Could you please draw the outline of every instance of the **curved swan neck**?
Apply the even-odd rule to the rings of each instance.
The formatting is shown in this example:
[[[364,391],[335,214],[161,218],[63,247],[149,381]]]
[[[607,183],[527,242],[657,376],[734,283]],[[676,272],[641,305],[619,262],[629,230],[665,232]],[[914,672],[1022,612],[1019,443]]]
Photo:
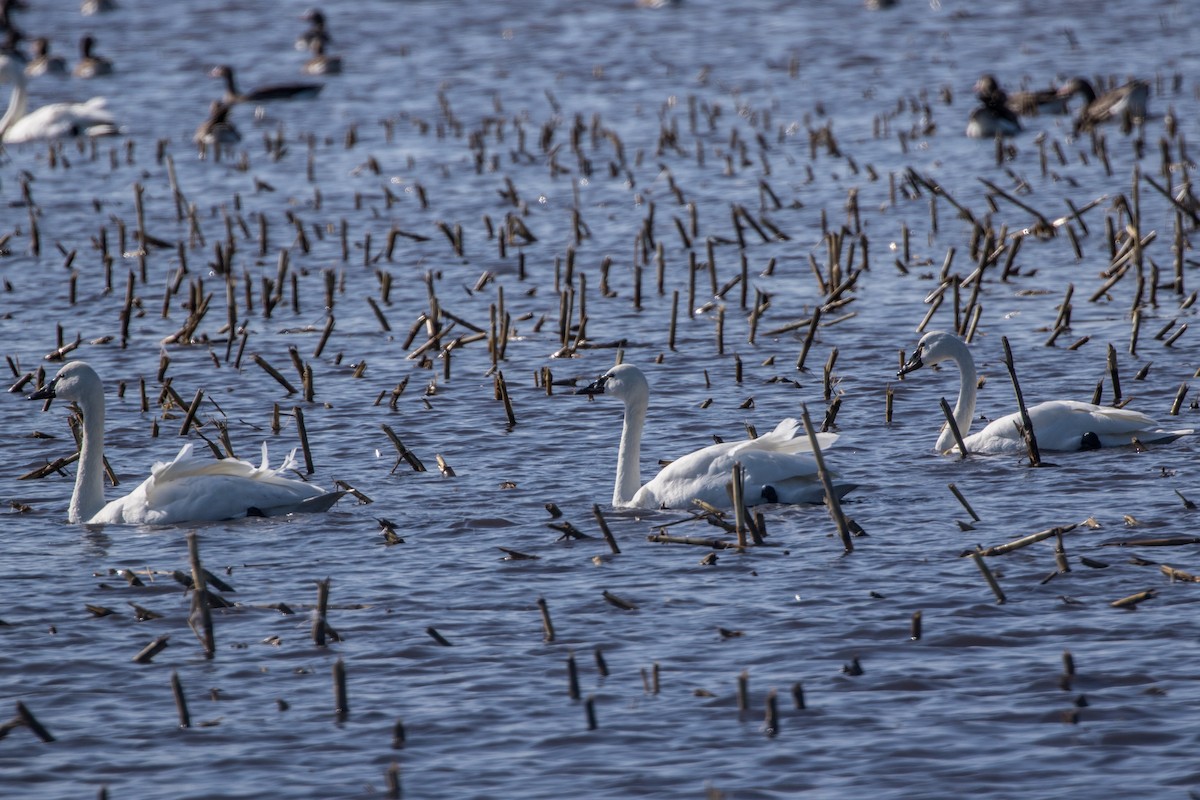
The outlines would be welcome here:
[[[76,480],[69,508],[69,522],[82,523],[91,519],[104,507],[103,466],[103,441],[105,421],[105,405],[102,387],[95,392],[90,392],[78,401],[83,414],[83,432]]]
[[[966,345],[954,339],[955,345],[948,355],[957,364],[960,374],[960,387],[953,414],[960,433],[964,439],[968,436],[975,409],[977,392],[977,374],[973,358]],[[943,427],[937,443],[937,451],[944,453],[957,446],[948,424]]]
[[[623,429],[619,447],[617,468],[612,505],[617,506],[628,505],[641,487],[640,474],[640,446],[649,398],[642,396],[631,396],[626,398]]]
[[[25,115],[27,108],[27,99],[23,76],[18,71],[13,71],[8,75],[13,85],[12,91],[7,109],[0,121],[0,140],[10,127]]]

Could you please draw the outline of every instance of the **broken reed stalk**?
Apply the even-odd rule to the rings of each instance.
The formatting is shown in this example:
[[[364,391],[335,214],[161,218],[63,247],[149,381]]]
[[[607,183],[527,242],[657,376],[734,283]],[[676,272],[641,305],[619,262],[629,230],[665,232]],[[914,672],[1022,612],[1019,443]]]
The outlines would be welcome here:
[[[960,459],[966,459],[969,454],[959,428],[948,403],[945,398],[940,398],[940,405],[946,419],[946,423],[950,430],[959,449],[960,455]]]
[[[1121,399],[1121,390],[1119,378],[1116,351],[1110,342],[1107,347],[1107,368],[1109,373],[1113,396],[1111,404],[1115,407],[1119,407]]]
[[[595,699],[594,695],[589,695],[585,702],[585,708],[588,730],[596,730],[598,726],[595,711]]]
[[[504,377],[503,372],[498,370],[496,378],[496,384],[497,390],[503,403],[509,427],[515,427],[517,422]]]
[[[306,467],[306,473],[310,475],[314,473],[315,469],[313,462],[312,454],[307,435],[302,407],[297,406],[293,408],[293,415],[296,423]]]
[[[311,632],[313,643],[319,647],[324,647],[326,643],[326,636],[327,622],[326,618],[331,579],[327,577],[323,580],[317,582],[318,593],[316,605],[314,609]]]
[[[923,612],[919,610],[914,612],[911,619],[910,632],[910,640],[915,641],[920,640],[922,633],[922,624]]]
[[[592,511],[605,540],[613,554],[620,554],[620,549],[606,521],[598,504],[593,504]]]
[[[812,450],[813,456],[817,466],[818,474],[824,488],[826,503],[837,528],[844,550],[848,553],[853,551],[853,544],[848,526],[833,485],[831,477],[825,465],[824,459],[806,405],[802,403],[802,417]]]
[[[765,709],[764,732],[769,737],[775,737],[779,732],[779,719],[778,715],[777,692],[773,687],[768,693],[765,702]]]
[[[171,683],[172,691],[179,716],[179,727],[188,729],[191,725],[190,716],[182,686],[176,670],[172,670],[171,679]]]
[[[1040,452],[1037,445],[1036,436],[1023,397],[1016,374],[1011,352],[1007,337],[1002,337],[1005,364],[1010,376],[1018,405],[1022,426],[1022,435],[1025,440],[1029,453],[1031,466],[1037,467],[1041,465]]]
[[[731,496],[735,517],[735,530],[737,538],[738,546],[743,548],[748,546],[745,507],[743,499],[744,485],[743,470],[740,462],[735,462],[732,468],[731,489]]]
[[[749,710],[748,687],[749,678],[747,670],[743,670],[739,675],[737,679],[737,704],[739,713],[745,712]]]
[[[198,389],[191,403],[188,408],[179,432],[179,436],[186,436],[194,423],[201,402],[203,398],[203,389]],[[202,427],[197,424],[197,428]]]
[[[340,721],[348,715],[350,710],[347,696],[345,667],[343,658],[339,658],[333,665],[332,672],[334,684],[335,706],[335,713]]]
[[[544,634],[544,641],[551,644],[555,639],[555,633],[548,608],[548,606],[544,598],[539,597],[536,602],[541,614],[541,618]]]
[[[1006,598],[996,579],[989,568],[983,560],[983,552],[978,548],[971,552],[971,556],[993,592],[997,599],[997,604],[1005,604]]]
[[[16,715],[21,724],[27,727],[44,743],[51,743],[56,741],[55,737],[49,733],[29,710],[21,701],[16,701]]]
[[[189,618],[189,625],[200,640],[205,651],[205,658],[212,659],[215,653],[215,642],[205,570],[203,569],[199,553],[198,535],[193,531],[186,534],[193,581],[193,593]]]
[[[578,671],[576,662],[573,651],[569,651],[567,659],[568,685],[568,694],[571,700],[579,700],[581,696],[579,688]]]
[[[392,761],[385,772],[385,779],[387,790],[387,797],[390,800],[401,800],[402,794],[401,777],[401,769],[398,762]]]
[[[169,635],[165,634],[157,637],[132,658],[133,662],[138,663],[150,663],[156,655],[168,646]]]
[[[975,521],[980,521],[980,517],[974,510],[961,492],[954,483],[949,483],[948,487],[952,493],[972,518]]]
[[[294,386],[280,373],[261,356],[255,353],[252,358],[255,364],[265,371],[279,383],[286,390],[288,394],[296,394],[298,393]]]
[[[1025,536],[1009,542],[982,550],[977,547],[972,553],[977,552],[982,556],[991,556],[1002,555],[1052,537],[1059,536],[1072,530],[1077,526],[1077,522],[1068,525],[1055,527]]]

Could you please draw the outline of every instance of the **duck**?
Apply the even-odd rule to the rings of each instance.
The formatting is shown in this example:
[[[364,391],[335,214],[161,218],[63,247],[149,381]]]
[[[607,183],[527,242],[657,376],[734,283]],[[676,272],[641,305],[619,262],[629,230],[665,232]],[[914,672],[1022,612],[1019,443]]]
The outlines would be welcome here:
[[[1040,451],[1070,452],[1130,445],[1135,438],[1143,444],[1164,443],[1194,432],[1190,430],[1166,430],[1155,419],[1136,411],[1071,400],[1051,400],[1027,408]],[[952,414],[969,454],[1008,454],[1025,452],[1026,445],[1016,426],[1021,419],[1018,411],[993,420],[976,434],[969,433],[975,410],[977,391],[977,374],[973,356],[965,343],[955,335],[942,331],[933,331],[924,335],[911,356],[896,374],[901,377],[927,366],[951,360],[958,366],[961,388]],[[935,448],[938,453],[949,454],[959,450],[947,423],[941,430]]]
[[[981,104],[970,112],[965,135],[971,138],[989,138],[1013,136],[1021,132],[1022,127],[1016,114],[1009,108],[1007,95],[989,75],[984,77],[992,79],[982,87],[978,81],[976,85],[976,92]]]
[[[1023,116],[1036,116],[1042,114],[1066,114],[1069,110],[1067,99],[1062,96],[1057,88],[1006,93],[1001,90],[994,74],[983,74],[975,84],[975,94],[985,106],[999,101],[1015,114]]]
[[[1076,120],[1075,127],[1076,133],[1089,130],[1102,123],[1110,121],[1142,122],[1146,119],[1150,85],[1145,80],[1133,80],[1098,96],[1088,79],[1075,76],[1059,89],[1060,96],[1066,101],[1078,93],[1085,102]]]
[[[116,11],[119,7],[116,0],[82,0],[80,11],[83,16],[89,16]]]
[[[283,475],[295,466],[294,450],[278,469],[269,468],[266,444],[262,446],[262,462],[259,467],[235,458],[216,460],[194,456],[191,443],[185,444],[173,461],[153,464],[150,476],[126,496],[105,503],[103,481],[103,446],[105,407],[103,383],[94,369],[85,361],[72,361],[63,366],[52,381],[31,395],[31,399],[62,399],[75,402],[82,412],[82,439],[75,483],[68,510],[68,521],[74,524],[140,524],[163,525],[328,510],[343,494]]]
[[[206,146],[214,146],[219,149],[241,142],[241,134],[228,118],[232,106],[218,99],[211,102],[209,116],[197,129],[193,137],[193,141],[204,150]]]
[[[113,74],[113,67],[112,62],[105,58],[94,54],[95,39],[91,34],[85,34],[80,41],[80,60],[74,68],[73,73],[75,77],[87,79]]]
[[[56,75],[63,76],[68,74],[67,62],[63,57],[50,54],[50,47],[48,39],[44,37],[38,37],[33,42],[33,57],[25,67],[24,72],[28,77],[38,77],[44,75]]]
[[[342,73],[342,57],[338,55],[326,55],[324,42],[316,41],[313,45],[312,50],[313,56],[305,62],[301,70],[306,74],[320,75],[325,74],[329,75]]]
[[[8,83],[13,86],[8,107],[0,121],[0,141],[10,144],[84,136],[116,135],[120,132],[104,98],[96,97],[82,103],[56,103],[47,105],[27,114],[26,77],[21,63],[9,56],[0,55],[0,84]]]
[[[621,363],[607,371],[591,384],[576,393],[592,396],[606,394],[623,401],[625,409],[612,502],[612,506],[650,509],[691,507],[696,500],[718,507],[730,507],[729,486],[734,463],[740,463],[745,471],[745,505],[765,503],[819,503],[825,497],[810,443],[801,423],[792,417],[782,420],[773,431],[754,439],[713,444],[680,457],[661,469],[651,481],[642,486],[640,478],[640,447],[649,399],[649,385],[645,375],[636,365]],[[838,439],[836,434],[820,433],[817,438],[822,450]],[[835,485],[835,492],[840,498],[853,489],[854,485]]]
[[[299,18],[310,23],[310,28],[303,33],[295,42],[295,49],[302,51],[311,51],[318,43],[324,45],[332,41],[326,29],[326,19],[323,13],[316,9],[309,9]]]
[[[233,69],[228,65],[219,65],[210,72],[211,77],[223,78],[225,85],[225,93],[222,101],[230,105],[243,102],[256,103],[283,100],[311,98],[317,96],[325,85],[321,83],[304,83],[271,85],[260,87],[244,93],[237,92]]]

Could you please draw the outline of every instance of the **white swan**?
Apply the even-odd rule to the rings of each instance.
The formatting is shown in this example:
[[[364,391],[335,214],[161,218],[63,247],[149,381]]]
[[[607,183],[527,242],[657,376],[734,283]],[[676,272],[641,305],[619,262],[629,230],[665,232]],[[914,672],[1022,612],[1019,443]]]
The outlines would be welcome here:
[[[1164,430],[1156,420],[1139,412],[1076,401],[1058,400],[1040,403],[1027,409],[1039,449],[1043,451],[1079,451],[1132,444],[1133,437],[1144,443],[1168,442],[1193,430]],[[1021,419],[1018,411],[991,421],[981,432],[968,435],[974,413],[977,393],[977,375],[973,357],[965,344],[954,335],[944,332],[931,332],[923,336],[912,356],[897,373],[899,377],[925,366],[952,359],[957,364],[960,374],[960,389],[953,415],[968,452],[986,454],[1025,452],[1026,446],[1015,425]],[[958,449],[947,423],[942,429],[935,448],[940,453],[947,453]]]
[[[92,136],[111,135],[119,132],[112,115],[107,111],[105,98],[96,97],[84,103],[58,103],[47,105],[27,114],[26,78],[21,64],[9,56],[0,55],[0,84],[7,83],[13,87],[8,107],[0,122],[0,141],[11,144],[84,135]]]
[[[343,493],[328,493],[317,486],[281,475],[295,464],[293,453],[278,470],[268,468],[266,444],[262,450],[262,464],[258,467],[237,459],[210,460],[194,456],[191,443],[184,446],[172,462],[154,464],[149,477],[125,497],[105,503],[103,491],[103,441],[105,414],[103,385],[97,373],[85,361],[67,363],[50,383],[30,396],[36,400],[56,397],[76,402],[83,413],[83,434],[76,479],[67,517],[71,523],[104,524],[161,524],[229,519],[247,516],[272,516],[301,511],[326,511]]]
[[[740,462],[744,471],[746,490],[744,500],[747,505],[769,502],[798,503],[822,502],[824,494],[809,441],[800,422],[792,418],[784,419],[772,432],[751,440],[713,444],[683,456],[667,465],[644,487],[640,480],[640,446],[649,398],[649,385],[641,370],[631,364],[621,364],[612,368],[591,385],[578,391],[583,394],[609,394],[625,402],[625,411],[612,504],[617,507],[662,508],[688,508],[696,498],[716,507],[727,507],[731,504],[727,487],[731,483],[733,464]],[[817,439],[823,450],[837,440],[837,434],[820,433]],[[852,485],[835,486],[839,498],[852,489]]]

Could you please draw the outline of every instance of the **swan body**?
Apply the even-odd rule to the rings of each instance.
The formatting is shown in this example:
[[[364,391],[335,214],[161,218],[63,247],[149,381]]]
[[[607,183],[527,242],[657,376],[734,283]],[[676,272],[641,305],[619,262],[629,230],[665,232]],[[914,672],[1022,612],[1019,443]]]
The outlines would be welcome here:
[[[1156,420],[1140,412],[1069,400],[1058,400],[1039,403],[1027,409],[1040,451],[1077,451],[1129,445],[1135,437],[1143,443],[1166,442],[1193,432],[1189,430],[1164,430]],[[1026,446],[1016,427],[1021,415],[1017,412],[992,420],[982,431],[968,435],[975,409],[977,377],[974,361],[966,345],[956,337],[946,332],[930,332],[921,339],[915,352],[898,373],[900,377],[924,366],[954,360],[960,371],[960,390],[953,415],[969,454],[1024,453]],[[935,447],[940,454],[958,450],[949,426],[944,425]]]
[[[741,462],[745,479],[745,504],[750,505],[767,502],[814,503],[823,501],[824,493],[810,445],[801,423],[792,418],[784,419],[772,432],[751,440],[713,444],[688,454],[670,463],[645,485],[640,482],[640,445],[649,397],[649,388],[645,376],[636,366],[621,363],[579,393],[591,394],[609,394],[625,402],[625,411],[612,504],[617,507],[657,508],[688,508],[697,500],[719,507],[729,507],[730,501],[728,490],[734,464]],[[817,436],[822,449],[837,440],[836,434],[822,433]],[[839,498],[855,487],[850,485],[836,486]]]
[[[150,476],[127,495],[105,504],[103,492],[103,440],[105,413],[103,385],[98,375],[86,362],[76,361],[64,366],[50,384],[32,395],[32,399],[61,398],[78,403],[83,415],[83,432],[76,480],[68,512],[70,523],[101,524],[162,524],[229,519],[247,516],[272,516],[301,511],[325,511],[342,495],[324,492],[320,487],[282,475],[294,465],[294,453],[276,470],[268,466],[266,444],[262,449],[262,462],[259,467],[237,459],[212,460],[194,456],[191,443],[183,446],[173,461],[153,464]]]
[[[319,94],[325,85],[320,83],[302,83],[271,85],[256,88],[245,93],[238,92],[232,67],[225,65],[219,65],[210,72],[210,76],[224,79],[226,89],[223,101],[229,105],[245,102],[255,103],[282,100],[312,98]]]
[[[22,66],[10,57],[0,55],[0,83],[9,83],[13,87],[8,109],[0,120],[0,140],[10,144],[87,135],[88,136],[111,135],[119,132],[112,115],[108,112],[105,98],[95,98],[83,103],[53,103],[27,114],[26,80]]]

